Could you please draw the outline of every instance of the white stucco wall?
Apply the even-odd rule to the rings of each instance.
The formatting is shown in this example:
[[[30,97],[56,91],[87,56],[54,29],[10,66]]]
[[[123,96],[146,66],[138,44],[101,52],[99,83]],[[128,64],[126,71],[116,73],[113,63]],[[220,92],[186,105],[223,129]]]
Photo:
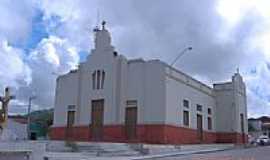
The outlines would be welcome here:
[[[117,98],[115,102],[116,108],[116,112],[117,124],[124,124],[125,122],[125,113],[126,103],[128,95],[128,62],[125,57],[121,56],[118,56],[119,60],[117,61],[116,80],[116,96]]]
[[[138,106],[138,124],[163,124],[165,121],[165,96],[164,73],[164,68],[161,62],[156,60],[150,61],[144,61],[139,59],[137,60],[133,60],[129,61],[128,66],[128,71],[127,100],[137,100]]]
[[[217,124],[216,128],[217,132],[235,132],[235,123],[234,123],[236,118],[235,115],[236,110],[234,107],[233,99],[234,99],[232,83],[228,83],[224,84],[217,84],[214,86],[216,90],[215,89],[216,98],[216,102],[217,106],[216,108]]]
[[[145,101],[144,99],[145,104],[144,111],[143,110],[144,123],[149,124],[165,124],[166,118],[165,112],[166,112],[165,100],[166,96],[165,87],[165,68],[162,62],[158,60],[153,60],[147,62],[145,70]]]
[[[138,123],[142,123],[143,121],[143,115],[141,114],[143,109],[141,108],[145,107],[144,104],[145,91],[144,88],[145,81],[144,80],[145,77],[143,76],[145,71],[145,62],[141,60],[133,60],[128,63],[128,67],[127,72],[128,73],[127,80],[127,99],[125,100],[137,100],[137,110],[138,114],[137,117],[137,121]],[[125,116],[124,113],[123,116]]]
[[[117,121],[116,107],[120,107],[115,104],[117,98],[116,91],[116,85],[117,81],[116,77],[117,57],[112,56],[114,51],[108,50],[106,54],[92,53],[88,58],[87,62],[81,65],[82,74],[81,75],[81,81],[80,85],[82,86],[80,91],[81,93],[80,102],[80,116],[79,125],[89,125],[91,122],[91,100],[104,99],[104,124],[115,124]],[[92,73],[96,70],[105,70],[105,74],[104,89],[92,89]]]
[[[183,74],[167,68],[166,82],[166,123],[176,126],[187,127],[183,125],[183,111],[185,110],[189,111],[189,127],[187,128],[197,129],[197,114],[203,115],[203,130],[208,131],[208,127],[207,118],[210,117],[212,118],[212,130],[209,131],[215,131],[215,100],[210,88],[204,88],[205,90],[202,88],[207,86],[196,87],[202,85]],[[189,101],[189,109],[183,108],[183,100],[185,99]],[[197,104],[202,105],[202,112],[197,111]],[[210,116],[207,111],[211,107],[212,113]],[[210,94],[205,94],[209,92]]]
[[[242,132],[241,127],[241,119],[240,114],[243,114],[244,116],[244,133],[248,134],[248,122],[247,118],[246,95],[246,90],[245,85],[242,78],[239,74],[235,74],[232,78],[232,81],[234,85],[234,98],[236,110],[236,118],[237,116],[235,123],[236,121],[236,130],[239,134],[240,133]]]
[[[236,132],[241,133],[241,121],[240,114],[242,113],[244,116],[244,133],[248,134],[247,113],[247,107],[245,85],[243,81],[241,76],[239,74],[235,74],[232,78],[232,82],[227,83],[217,84],[214,85],[216,97],[217,109],[217,131],[220,132]]]
[[[78,87],[78,72],[74,73],[69,73],[65,75],[58,77],[57,82],[57,84],[55,94],[55,99],[54,118],[54,126],[62,126],[66,125],[67,121],[67,111],[68,105],[76,105],[76,109],[77,109]]]

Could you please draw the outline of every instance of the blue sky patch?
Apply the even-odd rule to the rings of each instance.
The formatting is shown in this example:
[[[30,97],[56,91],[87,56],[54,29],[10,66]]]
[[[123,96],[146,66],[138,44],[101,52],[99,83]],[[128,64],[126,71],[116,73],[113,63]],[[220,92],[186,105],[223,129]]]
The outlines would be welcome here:
[[[80,58],[80,62],[82,62],[86,61],[87,57],[89,54],[89,52],[87,51],[79,51]]]
[[[35,17],[33,19],[32,27],[32,31],[27,40],[25,47],[26,50],[29,50],[35,48],[40,41],[44,38],[47,38],[49,35],[46,30],[46,26],[42,20],[43,14],[41,11],[37,11],[37,13]]]

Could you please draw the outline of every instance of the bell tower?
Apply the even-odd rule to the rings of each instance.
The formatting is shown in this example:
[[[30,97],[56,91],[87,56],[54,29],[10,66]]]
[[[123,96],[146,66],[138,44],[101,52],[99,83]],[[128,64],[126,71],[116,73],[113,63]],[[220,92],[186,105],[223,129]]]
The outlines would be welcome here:
[[[94,44],[95,42],[95,51],[96,49],[99,53],[99,51],[103,51],[113,49],[112,45],[111,44],[111,37],[109,32],[106,28],[106,26],[105,28],[106,22],[104,21],[102,21],[102,27],[100,30],[99,27],[97,27],[94,29],[95,35]]]
[[[245,84],[242,77],[239,72],[238,68],[237,71],[232,77],[232,81],[224,83],[214,84],[214,89],[216,101],[216,127],[216,131],[219,133],[217,137],[217,141],[223,143],[228,142],[228,138],[230,143],[246,143],[247,141],[248,127],[247,122],[247,108],[246,89]]]

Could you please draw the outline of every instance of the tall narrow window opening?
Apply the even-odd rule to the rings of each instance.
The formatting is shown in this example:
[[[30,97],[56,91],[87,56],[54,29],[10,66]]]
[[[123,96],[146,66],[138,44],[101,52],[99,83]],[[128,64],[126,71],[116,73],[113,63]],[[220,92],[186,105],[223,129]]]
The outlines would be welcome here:
[[[98,70],[97,73],[97,89],[100,89],[100,77],[101,79],[100,75],[101,77],[100,73],[101,75],[100,70]]]
[[[189,126],[189,112],[187,111],[183,111],[183,123],[185,126]]]
[[[95,70],[93,74],[92,72],[92,89],[94,90],[96,87],[95,88],[96,84],[96,72]]]
[[[102,72],[102,78],[101,85],[101,89],[105,88],[104,87],[105,73],[104,69]]]

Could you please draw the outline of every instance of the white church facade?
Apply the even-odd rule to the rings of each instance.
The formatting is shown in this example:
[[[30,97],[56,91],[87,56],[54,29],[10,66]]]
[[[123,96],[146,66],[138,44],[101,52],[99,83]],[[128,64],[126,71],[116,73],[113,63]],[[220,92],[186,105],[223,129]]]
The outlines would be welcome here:
[[[58,77],[55,95],[54,122],[50,134],[51,139],[55,139],[59,140],[70,139],[81,141],[135,142],[169,144],[210,143],[243,143],[247,142],[247,115],[246,92],[245,85],[240,74],[235,72],[230,82],[215,84],[210,87],[159,60],[151,60],[147,61],[140,59],[128,60],[123,55],[118,55],[111,43],[111,39],[110,34],[103,24],[102,29],[95,29],[95,47],[87,58],[86,62],[80,63],[78,69],[70,71],[69,73]]]

